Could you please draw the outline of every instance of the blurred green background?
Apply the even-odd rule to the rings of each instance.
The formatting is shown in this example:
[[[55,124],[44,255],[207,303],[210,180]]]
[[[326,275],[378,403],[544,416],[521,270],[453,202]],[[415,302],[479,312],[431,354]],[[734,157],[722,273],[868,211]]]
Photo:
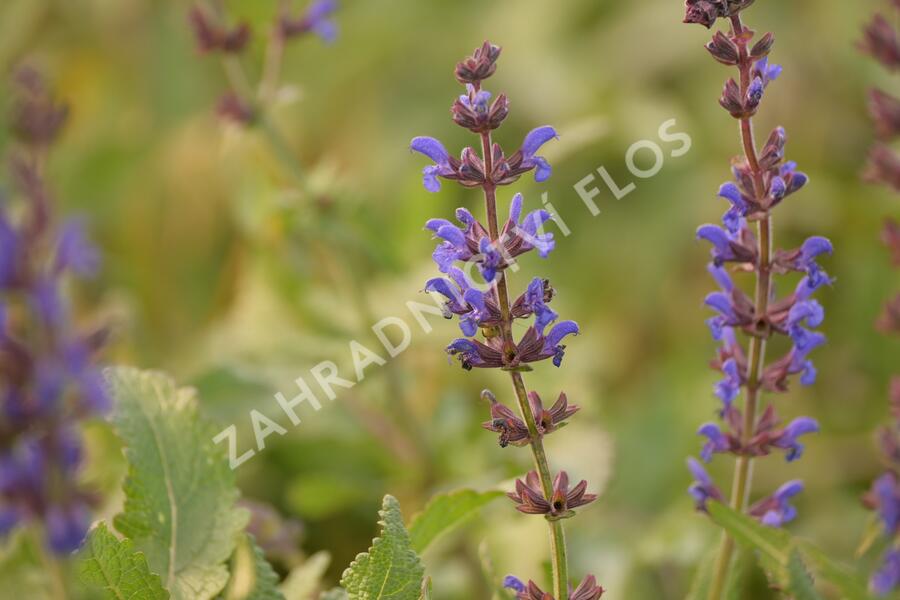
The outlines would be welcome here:
[[[477,393],[486,386],[510,403],[508,383],[500,373],[464,372],[447,362],[442,346],[459,332],[454,323],[441,321],[428,336],[416,328],[405,307],[435,272],[425,219],[450,216],[458,205],[481,211],[479,194],[448,183],[434,196],[421,189],[422,158],[406,150],[414,135],[439,136],[453,153],[473,139],[450,121],[448,109],[459,89],[452,66],[487,37],[504,48],[499,69],[487,87],[511,98],[511,115],[496,137],[511,153],[531,127],[552,123],[562,137],[545,148],[555,174],[543,185],[527,177],[501,193],[502,212],[513,191],[522,191],[531,209],[545,192],[572,231],[546,262],[530,255],[512,281],[516,290],[536,274],[550,277],[559,294],[554,308],[582,326],[560,370],[543,363],[525,380],[547,400],[564,390],[583,410],[567,429],[546,441],[552,464],[590,482],[602,497],[570,523],[571,569],[577,577],[594,572],[612,600],[683,598],[698,560],[718,541],[718,530],[692,510],[684,459],[700,449],[694,430],[715,414],[713,344],[705,328],[702,298],[713,286],[705,271],[707,248],[693,239],[696,226],[719,219],[725,204],[714,195],[740,145],[733,121],[715,102],[728,72],[705,53],[706,31],[682,25],[681,1],[344,0],[336,17],[341,37],[330,47],[311,37],[287,48],[282,90],[270,116],[306,173],[301,186],[260,132],[223,124],[213,107],[227,86],[218,58],[198,55],[185,17],[190,3],[170,0],[4,0],[0,5],[0,67],[5,75],[23,61],[42,70],[72,107],[72,119],[50,162],[50,175],[64,210],[86,214],[106,257],[102,278],[79,292],[85,318],[108,320],[116,333],[108,361],[164,369],[199,388],[206,411],[223,424],[237,423],[242,450],[251,446],[250,408],[277,415],[273,393],[295,394],[294,379],[322,360],[335,360],[350,377],[349,339],[372,345],[368,327],[383,316],[400,315],[413,325],[413,347],[317,413],[311,413],[238,471],[244,494],[303,524],[299,542],[305,554],[325,549],[333,556],[327,577],[332,582],[375,533],[375,515],[383,493],[398,495],[408,518],[435,492],[466,486],[487,489],[524,472],[531,464],[526,450],[502,449],[478,425],[488,414]],[[879,469],[871,432],[886,416],[886,389],[900,346],[876,333],[871,323],[899,281],[878,238],[883,216],[900,214],[897,198],[858,179],[873,133],[864,108],[866,87],[898,84],[854,48],[863,21],[882,3],[809,0],[759,0],[744,19],[753,28],[777,33],[772,60],[785,66],[784,76],[770,88],[756,125],[759,138],[779,123],[789,130],[788,156],[811,176],[811,185],[777,210],[776,241],[793,246],[812,233],[831,237],[837,254],[824,262],[838,284],[822,293],[829,344],[815,353],[819,383],[775,398],[784,418],[808,414],[820,419],[823,432],[810,439],[804,460],[789,465],[777,457],[758,463],[755,490],[762,495],[792,477],[807,482],[792,529],[849,562],[868,518],[858,498]],[[501,501],[424,556],[439,598],[488,597],[478,546],[493,558],[497,572],[541,579],[548,545],[543,525]],[[626,170],[624,156],[632,142],[656,138],[658,125],[673,117],[694,143],[685,157],[667,158],[659,175],[639,181]],[[230,14],[251,22],[257,35],[242,60],[251,77],[257,75],[276,0],[228,0]],[[635,180],[637,189],[618,202],[606,188],[596,200],[603,212],[592,219],[572,186],[602,165],[620,185]],[[731,460],[718,457],[711,468],[725,489],[730,481]],[[108,454],[91,467],[94,473],[115,473]]]

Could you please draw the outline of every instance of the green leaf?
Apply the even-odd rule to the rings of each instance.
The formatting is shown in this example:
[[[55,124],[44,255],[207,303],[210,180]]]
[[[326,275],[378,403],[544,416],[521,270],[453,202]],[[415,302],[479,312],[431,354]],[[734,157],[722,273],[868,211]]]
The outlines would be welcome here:
[[[795,550],[791,552],[787,568],[788,588],[794,600],[820,600],[820,595],[815,591],[813,578],[803,561],[799,551]]]
[[[291,571],[281,586],[281,591],[287,600],[314,600],[316,591],[320,589],[322,579],[331,561],[331,556],[327,552],[321,551],[306,559],[302,564]]]
[[[231,577],[224,596],[224,600],[286,600],[278,588],[279,578],[272,567],[265,558],[264,553],[255,542],[252,536],[245,534],[238,543],[231,561]]]
[[[709,513],[714,520],[739,542],[752,547],[760,552],[760,562],[771,578],[789,594],[799,599],[820,598],[813,585],[813,575],[837,589],[843,598],[851,600],[867,600],[866,584],[853,575],[849,570],[829,558],[813,545],[793,538],[788,532],[764,526],[753,519],[717,502],[709,503]],[[814,573],[809,570],[809,564],[815,568]]]
[[[409,527],[409,534],[413,549],[418,553],[424,552],[431,543],[440,536],[461,524],[490,502],[504,495],[501,491],[478,492],[468,489],[463,489],[449,493],[438,495],[432,498],[422,512],[416,515],[412,520]]]
[[[825,555],[820,549],[808,543],[801,543],[802,553],[815,567],[820,579],[827,582],[840,592],[842,598],[849,600],[869,600],[871,597],[868,592],[867,584],[848,568]]]
[[[404,527],[398,501],[388,494],[384,499],[380,514],[381,536],[375,539],[369,551],[358,555],[342,576],[341,585],[347,590],[350,600],[419,600],[424,573],[424,568],[412,546],[409,535]]]
[[[222,447],[212,441],[218,430],[198,414],[197,403],[192,390],[177,387],[172,379],[162,374],[127,368],[107,370],[108,385],[115,401],[114,428],[126,444],[125,455],[130,469],[124,485],[125,495],[124,511],[114,519],[115,528],[134,542],[135,548],[143,552],[152,571],[159,573],[173,600],[210,600],[223,590],[229,578],[226,564],[247,521],[248,512],[235,507],[238,491]]]
[[[103,590],[102,598],[109,600],[168,600],[169,594],[162,586],[159,576],[151,572],[143,554],[134,550],[132,542],[127,539],[120,540],[108,530],[105,523],[101,523],[91,531],[80,553],[79,578],[87,587]]]

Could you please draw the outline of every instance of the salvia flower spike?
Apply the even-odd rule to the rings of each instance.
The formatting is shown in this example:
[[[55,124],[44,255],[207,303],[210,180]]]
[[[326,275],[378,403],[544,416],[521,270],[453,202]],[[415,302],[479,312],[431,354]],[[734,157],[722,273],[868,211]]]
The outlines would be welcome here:
[[[721,225],[707,224],[698,228],[696,236],[711,245],[711,261],[707,269],[719,289],[706,296],[705,304],[714,314],[707,322],[713,338],[721,344],[711,366],[723,375],[714,392],[721,402],[717,413],[722,423],[708,422],[697,431],[703,439],[700,456],[707,463],[717,454],[736,455],[736,469],[731,504],[769,526],[778,527],[797,516],[791,501],[802,489],[802,482],[790,481],[770,495],[748,506],[752,488],[750,461],[777,451],[790,462],[802,457],[805,437],[819,430],[816,420],[802,416],[783,425],[773,404],[766,405],[763,392],[785,392],[794,377],[803,385],[811,385],[817,377],[810,353],[825,342],[825,337],[815,329],[823,323],[824,309],[811,295],[820,288],[833,282],[818,262],[833,251],[830,241],[820,236],[809,237],[798,248],[774,249],[772,214],[779,205],[805,186],[809,178],[792,162],[785,160],[786,132],[781,126],[774,129],[760,148],[755,145],[751,118],[757,113],[771,85],[782,75],[782,68],[768,58],[775,39],[770,32],[758,38],[742,22],[742,13],[753,0],[686,0],[685,22],[712,27],[718,19],[724,19],[730,29],[716,32],[706,47],[717,62],[737,68],[737,77],[726,80],[719,104],[740,124],[742,155],[732,161],[732,179],[721,185],[716,195],[727,204]],[[692,459],[688,464],[695,480],[689,489],[699,509],[704,511],[709,501],[726,499],[699,461]],[[720,599],[732,558],[734,542],[726,537],[720,551],[708,598]],[[791,344],[784,354],[766,362],[766,347],[773,336],[784,336]],[[799,281],[789,294],[777,297],[773,277],[799,273]],[[755,291],[752,297],[735,284],[732,273],[754,273]]]
[[[21,210],[14,210],[6,198],[0,198],[0,538],[19,526],[41,526],[47,547],[56,554],[69,554],[78,548],[91,523],[92,496],[78,486],[79,467],[82,461],[81,425],[84,419],[104,413],[110,405],[99,368],[92,361],[105,336],[102,331],[80,332],[73,328],[63,290],[67,277],[91,277],[99,268],[100,254],[87,238],[82,222],[75,220],[59,222],[41,169],[48,146],[55,140],[65,120],[66,108],[55,103],[36,71],[22,70],[16,74],[17,95],[13,103],[12,131],[20,144],[12,153],[12,179],[24,202]]]
[[[879,431],[878,438],[883,461],[887,468],[874,482],[863,500],[865,505],[876,513],[882,534],[888,545],[881,558],[880,565],[870,578],[870,587],[875,594],[884,597],[900,586],[900,374],[891,381],[889,394],[892,422]],[[875,126],[875,132],[880,141],[870,151],[864,177],[868,181],[884,185],[896,192],[900,192],[900,158],[888,144],[900,137],[900,100],[887,92],[873,88],[869,93],[870,114]],[[900,35],[892,24],[897,14],[889,18],[877,13],[865,28],[859,47],[890,71],[895,71],[900,65]],[[878,330],[888,335],[900,335],[900,294],[896,294],[885,306],[876,323]],[[883,228],[882,239],[889,251],[894,267],[900,267],[900,224],[888,218]],[[900,11],[900,4],[895,0],[891,4],[892,11]]]
[[[549,306],[556,293],[546,278],[534,278],[517,298],[511,299],[506,275],[519,257],[533,251],[545,259],[556,245],[552,234],[542,229],[552,216],[542,208],[525,213],[523,195],[513,195],[505,222],[499,221],[496,194],[498,188],[512,183],[531,170],[537,183],[550,178],[553,169],[540,150],[559,135],[548,125],[532,129],[513,153],[507,154],[491,137],[509,115],[509,99],[503,94],[494,96],[482,84],[496,72],[501,47],[486,42],[456,66],[455,75],[464,88],[451,107],[452,121],[478,136],[478,144],[462,149],[458,157],[432,136],[414,137],[409,148],[429,159],[422,172],[423,185],[428,192],[440,192],[443,182],[455,182],[467,188],[481,187],[485,201],[486,225],[465,208],[456,209],[454,222],[446,218],[431,219],[424,225],[438,243],[432,257],[442,275],[426,281],[424,290],[443,296],[445,317],[458,319],[463,337],[450,341],[445,350],[466,369],[487,368],[507,370],[512,381],[518,413],[486,390],[481,395],[489,403],[489,419],[481,426],[498,435],[500,446],[530,446],[537,468],[516,482],[515,491],[508,494],[520,512],[545,516],[550,527],[553,574],[553,592],[544,592],[531,580],[527,585],[511,575],[503,583],[520,598],[544,600],[597,600],[604,591],[590,574],[575,589],[570,587],[562,520],[574,515],[574,510],[596,500],[596,495],[588,493],[586,480],[573,485],[565,470],[552,475],[543,444],[543,437],[560,430],[578,410],[562,392],[548,409],[537,392],[527,390],[522,374],[533,363],[549,360],[561,367],[568,339],[580,331],[575,321],[564,320]],[[520,338],[512,336],[515,321],[529,322]]]

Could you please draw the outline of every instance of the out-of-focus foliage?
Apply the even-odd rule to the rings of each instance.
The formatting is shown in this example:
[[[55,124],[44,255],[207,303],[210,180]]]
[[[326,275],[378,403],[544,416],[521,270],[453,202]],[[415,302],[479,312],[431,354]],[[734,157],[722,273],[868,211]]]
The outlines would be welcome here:
[[[546,441],[553,465],[596,483],[602,495],[568,534],[573,573],[595,572],[611,599],[681,599],[719,529],[692,511],[683,457],[698,450],[694,429],[715,410],[709,361],[715,348],[703,325],[707,249],[693,241],[696,225],[717,219],[722,209],[714,191],[728,176],[728,158],[740,151],[737,133],[716,101],[725,74],[703,52],[704,30],[681,25],[681,3],[511,0],[445,2],[414,0],[345,1],[337,16],[341,36],[332,47],[307,38],[287,49],[284,83],[273,118],[308,176],[302,190],[259,133],[224,126],[212,112],[226,85],[218,60],[195,52],[186,18],[189,3],[163,0],[6,0],[0,4],[0,67],[5,74],[24,60],[42,70],[72,106],[72,119],[47,169],[65,211],[84,213],[107,257],[101,279],[78,291],[82,314],[107,319],[115,333],[109,361],[164,369],[199,387],[203,411],[224,425],[236,423],[240,452],[255,447],[248,411],[280,415],[273,394],[297,395],[295,381],[323,359],[336,362],[343,377],[353,378],[349,340],[380,348],[369,327],[384,316],[400,316],[412,327],[411,347],[384,367],[370,366],[364,381],[315,412],[302,406],[299,427],[280,417],[287,434],[266,438],[267,446],[236,473],[243,494],[303,523],[299,554],[275,563],[282,575],[303,563],[303,555],[325,550],[333,556],[324,581],[335,586],[343,569],[377,534],[373,516],[389,491],[411,516],[435,493],[463,487],[490,489],[529,469],[527,454],[502,449],[478,425],[489,417],[478,391],[489,386],[501,397],[511,393],[500,374],[461,372],[442,352],[456,325],[429,316],[435,330],[425,335],[405,307],[430,275],[432,242],[421,227],[429,216],[449,217],[458,205],[480,210],[477,194],[450,185],[432,196],[420,187],[421,161],[406,150],[413,135],[435,135],[454,151],[471,142],[445,113],[459,90],[450,76],[454,63],[488,37],[504,47],[503,67],[488,87],[509,94],[512,114],[496,137],[512,148],[533,125],[553,124],[562,136],[546,153],[555,170],[547,184],[519,183],[531,209],[545,192],[572,232],[541,267],[559,291],[556,309],[579,322],[583,333],[569,345],[565,371],[542,370],[529,381],[542,395],[566,391],[585,416]],[[811,184],[781,209],[775,231],[787,246],[814,232],[830,237],[838,250],[826,268],[838,281],[824,296],[830,343],[818,356],[819,383],[778,399],[784,418],[810,413],[823,425],[799,466],[770,461],[756,472],[756,489],[767,492],[789,477],[807,481],[792,531],[848,562],[867,523],[858,497],[879,469],[870,433],[886,414],[886,386],[900,351],[897,342],[875,334],[872,323],[896,282],[877,237],[882,216],[900,211],[889,191],[859,183],[858,175],[873,133],[865,112],[865,89],[872,83],[896,92],[896,83],[853,48],[861,25],[879,3],[758,0],[746,15],[752,28],[776,31],[775,60],[786,72],[767,92],[767,107],[756,121],[760,133],[783,123],[791,134],[787,154],[811,176]],[[494,572],[541,575],[546,554],[544,525],[498,500],[460,532],[446,536],[422,555],[438,598],[489,597],[497,585],[483,576],[481,555],[490,557]],[[687,155],[666,159],[660,174],[645,180],[630,175],[625,153],[635,140],[658,140],[658,125],[671,118],[693,139]],[[255,74],[276,0],[227,0],[229,10],[255,27],[245,66]],[[89,474],[100,489],[116,490],[122,463],[107,432],[92,431]],[[601,214],[592,218],[572,186],[594,172]],[[620,187],[634,181],[636,190],[617,201],[595,173],[603,165]],[[753,576],[748,598],[769,598],[764,581]],[[730,476],[724,459],[713,466],[720,481]],[[527,282],[531,265],[512,276]]]

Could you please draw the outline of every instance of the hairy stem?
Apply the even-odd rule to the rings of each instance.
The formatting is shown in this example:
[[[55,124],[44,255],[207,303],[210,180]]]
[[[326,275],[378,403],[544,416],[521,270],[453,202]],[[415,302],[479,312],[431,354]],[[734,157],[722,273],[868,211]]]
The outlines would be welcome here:
[[[521,373],[517,371],[509,371],[512,381],[519,408],[527,427],[535,468],[538,474],[545,498],[550,501],[553,494],[553,481],[542,438],[528,400],[526,387]],[[556,600],[568,600],[568,574],[566,540],[561,520],[548,520],[552,560],[554,596]],[[499,227],[497,213],[495,184],[491,180],[492,165],[491,138],[490,133],[483,133],[481,137],[486,181],[483,186],[489,233],[492,241],[497,242],[499,238]],[[494,290],[501,313],[501,334],[503,338],[505,352],[516,351],[512,333],[512,318],[510,312],[510,303],[505,270],[497,274]]]
[[[742,445],[746,445],[753,434],[759,409],[760,381],[765,360],[768,331],[760,331],[750,339],[746,398],[743,417]],[[758,245],[755,294],[755,316],[761,320],[767,312],[771,286],[771,270],[772,226],[770,214],[766,213],[757,223]],[[736,461],[730,504],[736,511],[743,512],[747,509],[752,486],[753,464],[751,456],[739,456]],[[752,175],[756,199],[762,199],[766,193],[762,170],[759,166],[751,118],[740,119],[740,130],[743,149]],[[718,600],[722,597],[733,557],[734,540],[725,534],[716,562],[709,600]],[[739,61],[741,94],[745,98],[750,82],[752,61],[747,52],[746,41],[739,44]],[[731,17],[733,37],[737,38],[745,31],[739,15]]]

